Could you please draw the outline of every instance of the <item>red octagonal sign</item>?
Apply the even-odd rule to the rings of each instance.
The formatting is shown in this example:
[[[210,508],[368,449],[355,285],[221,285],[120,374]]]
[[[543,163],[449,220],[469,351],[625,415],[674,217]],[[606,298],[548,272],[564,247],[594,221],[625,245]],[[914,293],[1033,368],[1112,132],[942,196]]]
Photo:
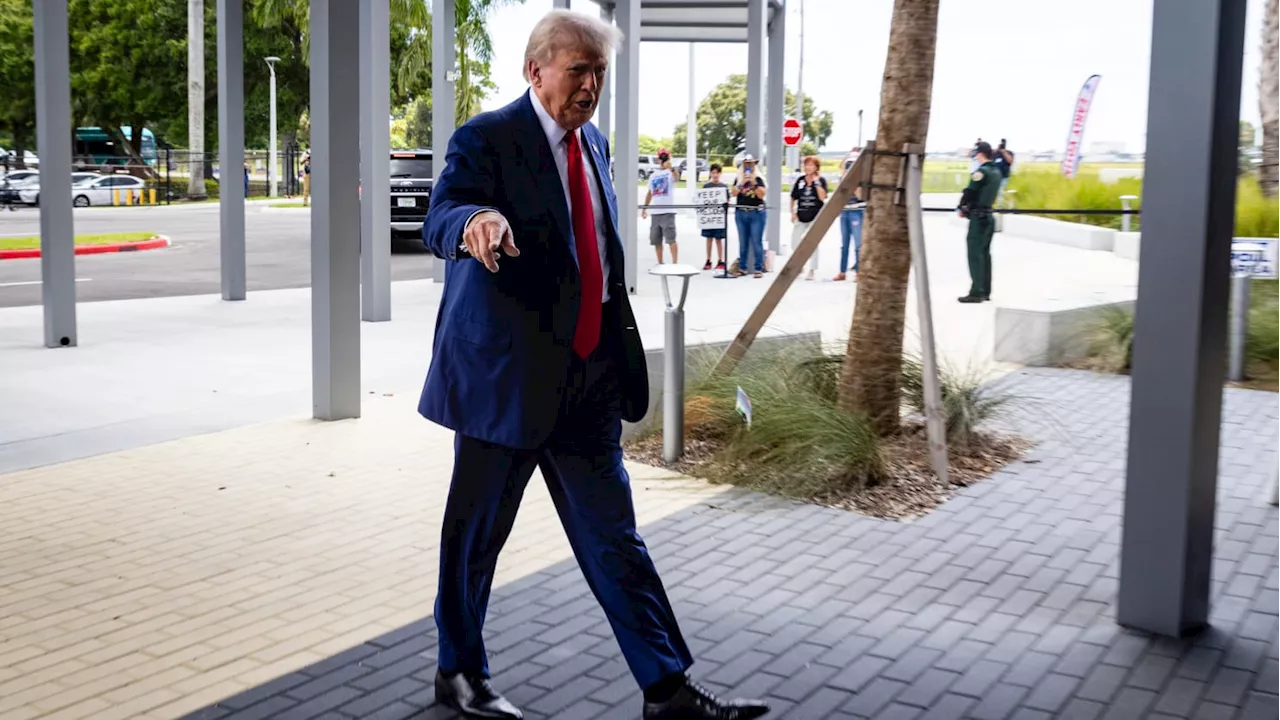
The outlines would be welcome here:
[[[784,123],[783,128],[783,139],[786,146],[795,146],[800,144],[802,136],[802,125],[796,118],[787,118]]]

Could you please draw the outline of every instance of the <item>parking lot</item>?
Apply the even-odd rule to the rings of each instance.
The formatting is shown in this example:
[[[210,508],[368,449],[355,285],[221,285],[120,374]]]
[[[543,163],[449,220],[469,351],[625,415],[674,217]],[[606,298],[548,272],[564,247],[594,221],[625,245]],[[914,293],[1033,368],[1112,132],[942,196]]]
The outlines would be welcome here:
[[[168,236],[173,242],[171,247],[143,252],[76,256],[78,301],[94,301],[219,293],[219,205],[211,204],[141,208],[94,208],[74,210],[76,234],[148,231]],[[310,286],[310,214],[308,210],[268,208],[265,203],[249,203],[246,212],[248,291]],[[41,272],[39,259],[0,260],[0,308],[41,303]],[[0,239],[39,235],[39,209],[25,207],[14,212],[0,211]],[[431,273],[431,258],[425,254],[393,254],[391,260],[392,280],[427,278]]]

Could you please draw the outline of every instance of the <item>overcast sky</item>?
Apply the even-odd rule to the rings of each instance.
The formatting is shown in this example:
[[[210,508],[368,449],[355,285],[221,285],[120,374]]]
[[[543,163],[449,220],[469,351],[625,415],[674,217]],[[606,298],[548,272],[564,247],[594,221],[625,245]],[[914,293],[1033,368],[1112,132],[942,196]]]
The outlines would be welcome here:
[[[1152,0],[942,0],[928,146],[931,151],[970,146],[975,138],[1007,138],[1013,150],[1060,150],[1064,146],[1074,99],[1085,79],[1094,73],[1103,75],[1085,133],[1085,145],[1102,141],[1122,142],[1129,152],[1144,150]],[[827,149],[850,148],[857,140],[857,111],[864,108],[864,137],[872,137],[878,111],[880,85],[887,48],[892,0],[805,0],[805,94],[813,97],[819,108],[834,112],[836,123]],[[646,43],[641,45],[639,123],[642,134],[664,137],[686,118],[689,70],[687,43]],[[528,86],[521,76],[521,63],[529,29],[552,5],[552,0],[526,0],[526,5],[496,10],[489,24],[495,46],[494,77],[499,89],[484,106],[494,108],[513,99]],[[702,44],[695,47],[695,87],[699,100],[729,74],[747,72],[746,45]],[[1241,118],[1258,124],[1258,66],[1263,0],[1248,0]],[[786,84],[794,90],[799,70],[800,0],[788,0]],[[573,11],[599,13],[593,0],[571,0]],[[994,48],[998,60],[994,65],[986,59]]]

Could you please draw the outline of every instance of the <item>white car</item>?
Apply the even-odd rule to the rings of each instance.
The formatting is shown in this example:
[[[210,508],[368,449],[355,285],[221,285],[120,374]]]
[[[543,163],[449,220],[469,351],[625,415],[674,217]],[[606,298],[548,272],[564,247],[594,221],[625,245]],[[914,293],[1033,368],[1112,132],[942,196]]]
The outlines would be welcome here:
[[[27,178],[21,186],[17,188],[20,201],[28,205],[35,206],[39,205],[40,178],[38,174]],[[73,187],[79,183],[92,179],[102,177],[99,173],[89,172],[73,172],[70,177]]]
[[[143,192],[145,188],[145,182],[141,179],[130,175],[116,174],[118,175],[98,176],[83,180],[74,184],[72,194],[74,207],[87,207],[93,205],[102,205],[109,206],[113,204],[116,191]]]
[[[20,182],[24,182],[33,177],[38,177],[38,171],[34,170],[15,170],[6,174],[0,175],[0,181],[8,181],[11,186],[16,185]]]

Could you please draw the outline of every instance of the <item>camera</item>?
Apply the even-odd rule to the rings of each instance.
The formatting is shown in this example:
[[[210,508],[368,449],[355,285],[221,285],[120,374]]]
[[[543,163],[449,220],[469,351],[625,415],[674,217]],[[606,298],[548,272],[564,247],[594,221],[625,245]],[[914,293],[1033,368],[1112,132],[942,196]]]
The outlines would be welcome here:
[[[1006,143],[1007,143],[1006,139],[1002,138],[1000,141],[998,149],[1002,150],[1006,149]]]

